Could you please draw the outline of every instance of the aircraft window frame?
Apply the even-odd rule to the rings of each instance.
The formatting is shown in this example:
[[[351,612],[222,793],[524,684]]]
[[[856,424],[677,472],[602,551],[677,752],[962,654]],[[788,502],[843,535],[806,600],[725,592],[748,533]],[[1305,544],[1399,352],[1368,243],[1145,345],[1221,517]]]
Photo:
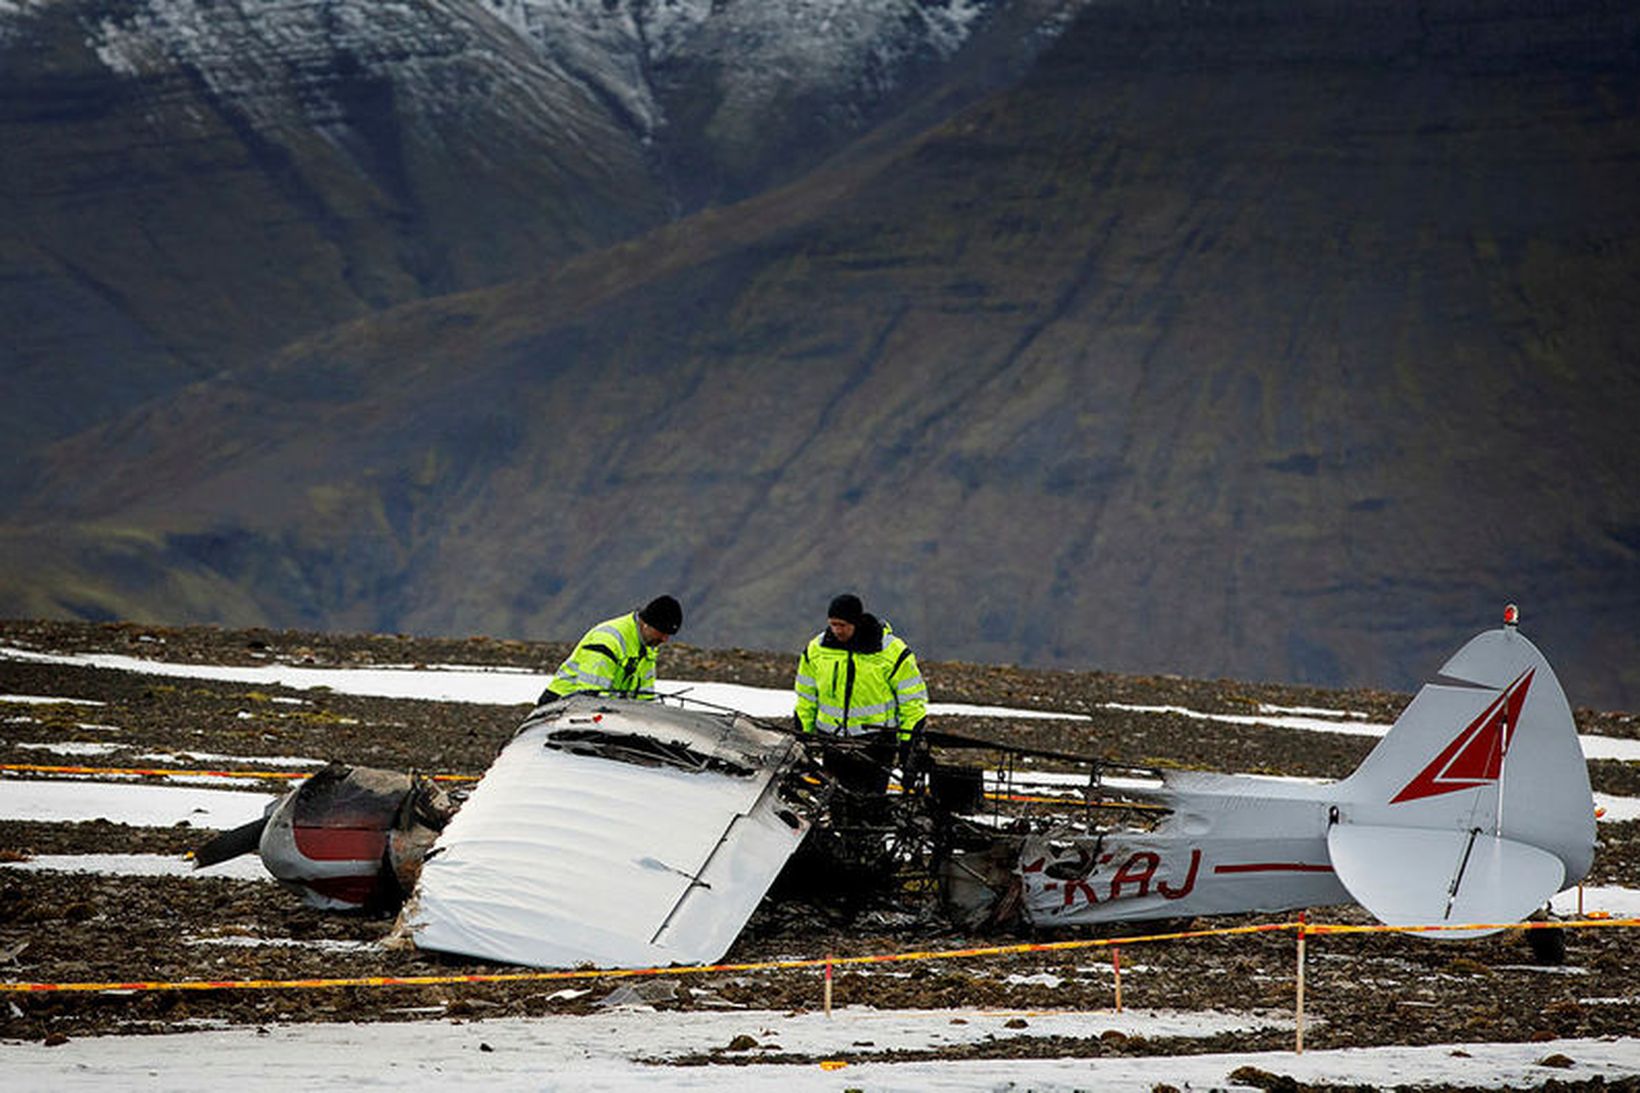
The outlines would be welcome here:
[[[604,729],[575,726],[560,729],[543,740],[543,747],[566,752],[651,768],[675,769],[693,773],[714,772],[740,778],[751,778],[760,773],[757,769],[699,751],[680,740],[664,740],[648,734],[612,732]]]

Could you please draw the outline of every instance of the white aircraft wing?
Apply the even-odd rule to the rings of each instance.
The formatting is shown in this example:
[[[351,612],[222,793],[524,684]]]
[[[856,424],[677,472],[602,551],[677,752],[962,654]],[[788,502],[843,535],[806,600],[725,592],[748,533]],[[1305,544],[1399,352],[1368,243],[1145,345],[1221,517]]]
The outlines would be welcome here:
[[[647,702],[578,696],[534,713],[496,760],[431,851],[399,924],[418,947],[540,967],[640,967],[717,962],[726,951],[810,826],[801,809],[782,796],[780,782],[802,754],[796,740],[729,715],[695,713]]]

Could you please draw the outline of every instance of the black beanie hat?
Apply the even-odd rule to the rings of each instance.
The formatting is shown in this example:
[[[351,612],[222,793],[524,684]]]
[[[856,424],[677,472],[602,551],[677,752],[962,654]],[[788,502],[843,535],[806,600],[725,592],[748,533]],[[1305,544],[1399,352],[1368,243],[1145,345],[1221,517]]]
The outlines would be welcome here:
[[[675,635],[681,627],[682,619],[682,610],[677,600],[667,594],[652,600],[638,612],[640,620],[657,630],[668,635]]]
[[[850,593],[846,593],[834,597],[828,606],[827,617],[839,619],[856,625],[860,623],[864,616],[863,604],[859,597]]]

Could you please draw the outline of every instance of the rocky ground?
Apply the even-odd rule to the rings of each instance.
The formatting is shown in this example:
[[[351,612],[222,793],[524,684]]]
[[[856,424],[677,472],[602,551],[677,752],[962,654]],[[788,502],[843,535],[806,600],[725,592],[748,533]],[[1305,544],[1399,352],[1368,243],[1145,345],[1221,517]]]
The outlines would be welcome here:
[[[496,973],[501,966],[373,946],[391,927],[391,919],[317,912],[266,883],[220,879],[72,875],[0,870],[0,979],[31,982],[180,981]],[[82,729],[86,707],[0,704],[0,765],[63,761],[22,745],[86,739],[123,747],[94,761],[104,767],[151,765],[141,754],[316,757],[379,767],[480,774],[527,708],[383,699],[0,660],[0,694],[61,696],[99,701],[94,720],[119,731]],[[1536,969],[1519,934],[1453,944],[1389,935],[1334,935],[1309,943],[1306,1044],[1315,1048],[1632,1034],[1640,1025],[1629,930],[1568,930],[1565,970]],[[1185,717],[1109,710],[1108,701],[1246,713],[1262,703],[1351,709],[1388,723],[1410,696],[1388,693],[936,663],[924,665],[934,699],[1088,712],[1091,723],[945,717],[937,727],[967,736],[1148,765],[1341,777],[1364,756],[1372,741],[1361,737],[1202,722]],[[256,1024],[337,1019],[385,1021],[589,1011],[616,989],[632,987],[661,1008],[736,1007],[793,1009],[820,1005],[820,979],[813,969],[662,978],[409,987],[9,994],[0,1004],[0,1037],[46,1039],[110,1032],[160,1032],[215,1021]],[[240,664],[495,664],[549,670],[567,650],[552,643],[0,621],[0,643],[53,652],[99,651],[183,661]],[[845,969],[834,984],[837,1005],[1098,1010],[1112,1005],[1108,950],[1088,949]],[[1295,943],[1289,932],[1135,945],[1123,951],[1125,1006],[1292,1011]],[[825,904],[770,900],[728,955],[729,962],[1012,945],[1029,937],[964,934],[912,905],[846,918]],[[213,833],[193,828],[150,829],[106,823],[0,822],[0,859],[90,851],[183,854]],[[1288,1033],[1161,1044],[1112,1038],[1000,1040],[938,1056],[1155,1054],[1291,1046]],[[673,645],[665,653],[666,677],[789,686],[790,655]],[[1640,887],[1640,823],[1604,824],[1590,883]],[[1596,792],[1640,797],[1640,764],[1595,761],[1589,768]],[[1640,720],[1628,714],[1577,710],[1580,731],[1640,739]],[[700,1063],[791,1057],[729,1049]],[[1327,909],[1324,921],[1366,922],[1358,910]],[[1076,936],[1155,933],[1155,924]],[[252,782],[242,788],[270,791],[287,784]]]

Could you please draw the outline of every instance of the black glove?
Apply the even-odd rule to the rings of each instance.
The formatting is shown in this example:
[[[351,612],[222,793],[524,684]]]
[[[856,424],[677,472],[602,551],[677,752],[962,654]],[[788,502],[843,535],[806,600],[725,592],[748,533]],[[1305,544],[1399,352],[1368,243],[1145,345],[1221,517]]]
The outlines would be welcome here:
[[[897,756],[897,763],[904,781],[913,782],[931,766],[929,747],[923,728],[923,724],[919,723],[910,736],[900,741]]]

